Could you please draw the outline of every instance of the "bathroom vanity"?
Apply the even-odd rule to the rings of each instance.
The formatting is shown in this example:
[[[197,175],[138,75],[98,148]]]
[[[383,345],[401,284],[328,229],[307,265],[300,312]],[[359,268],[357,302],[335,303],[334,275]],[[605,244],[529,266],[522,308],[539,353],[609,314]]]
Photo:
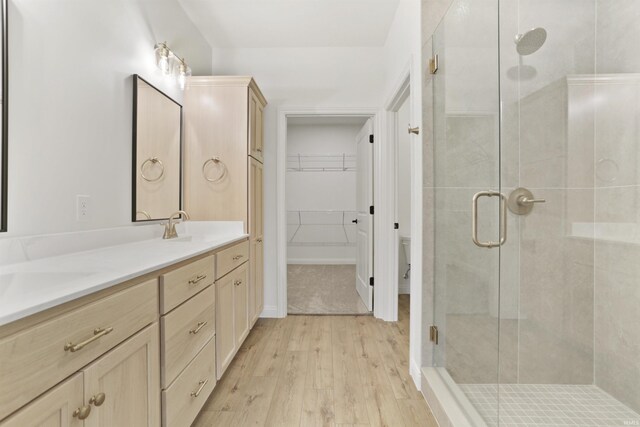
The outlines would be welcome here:
[[[249,243],[241,222],[195,222],[178,224],[178,239],[162,240],[158,225],[5,240],[0,244],[0,254],[14,254],[12,263],[3,265],[0,277],[0,426],[50,425],[63,426],[186,426],[194,420],[256,321],[249,314],[249,295],[253,293],[248,273]],[[60,253],[59,247],[70,248],[68,253]]]

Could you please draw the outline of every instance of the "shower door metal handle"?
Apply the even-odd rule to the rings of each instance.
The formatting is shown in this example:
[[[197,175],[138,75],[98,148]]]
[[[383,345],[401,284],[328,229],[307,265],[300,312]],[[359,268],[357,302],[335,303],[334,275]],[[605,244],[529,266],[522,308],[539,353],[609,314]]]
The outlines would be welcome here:
[[[494,191],[482,191],[474,194],[472,201],[472,239],[473,243],[480,247],[491,248],[502,246],[506,242],[507,236],[507,197],[502,193]],[[498,242],[489,241],[487,242],[483,242],[478,239],[478,198],[485,197],[492,197],[496,196],[500,197],[500,237]]]

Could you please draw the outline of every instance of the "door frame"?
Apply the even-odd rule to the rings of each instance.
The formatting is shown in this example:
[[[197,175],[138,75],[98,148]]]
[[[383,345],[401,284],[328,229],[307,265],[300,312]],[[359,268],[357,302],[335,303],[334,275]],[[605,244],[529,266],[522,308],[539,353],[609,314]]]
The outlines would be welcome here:
[[[282,318],[287,317],[287,236],[286,213],[286,175],[287,153],[287,136],[288,118],[299,117],[364,117],[371,118],[373,123],[373,130],[377,140],[381,142],[386,138],[379,137],[383,134],[379,110],[371,107],[337,108],[291,107],[283,107],[278,109],[277,141],[276,154],[276,213],[277,277],[277,297],[276,316]],[[374,143],[373,166],[374,204],[378,201],[383,200],[380,170],[383,143]],[[377,211],[374,217],[374,277],[383,277],[379,260],[380,251],[375,251],[375,247],[380,247],[377,236],[381,235],[381,222],[377,217]],[[374,316],[384,318],[383,314],[386,309],[381,302],[386,300],[383,283],[374,287]]]
[[[384,172],[386,192],[384,214],[390,224],[397,222],[397,176],[398,130],[402,131],[407,124],[397,123],[397,112],[404,101],[409,102],[409,114],[411,126],[420,128],[420,135],[410,135],[411,171],[411,234],[411,241],[410,312],[410,347],[409,351],[410,373],[419,391],[421,387],[420,366],[422,361],[423,313],[423,250],[423,144],[428,129],[423,129],[422,102],[421,61],[412,54],[408,61],[399,74],[395,83],[390,91],[382,113],[384,120],[385,138],[388,142],[382,155],[395,159],[386,166],[392,170]],[[383,259],[391,260],[391,265],[386,271],[385,281],[389,284],[386,295],[388,310],[385,320],[398,321],[398,266],[399,248],[397,244],[398,231],[391,227],[385,227],[384,241],[380,247]]]

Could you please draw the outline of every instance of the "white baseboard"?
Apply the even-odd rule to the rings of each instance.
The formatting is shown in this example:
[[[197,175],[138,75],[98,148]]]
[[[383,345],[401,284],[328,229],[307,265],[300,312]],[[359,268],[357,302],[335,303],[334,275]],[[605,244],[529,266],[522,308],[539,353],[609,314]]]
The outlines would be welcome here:
[[[416,387],[418,391],[421,391],[422,384],[422,380],[420,367],[412,358],[410,361],[410,374]]]
[[[279,318],[278,313],[277,306],[268,306],[264,305],[263,311],[260,316],[262,318]]]
[[[356,265],[356,259],[288,259],[287,264],[309,265]]]

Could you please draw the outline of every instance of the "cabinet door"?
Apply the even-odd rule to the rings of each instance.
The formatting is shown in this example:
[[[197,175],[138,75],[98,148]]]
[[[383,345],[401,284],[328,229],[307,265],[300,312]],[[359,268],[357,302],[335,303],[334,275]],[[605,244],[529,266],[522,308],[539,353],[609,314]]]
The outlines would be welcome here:
[[[156,427],[160,424],[160,402],[159,329],[157,323],[154,323],[100,358],[83,370],[85,402],[92,403],[91,415],[85,420],[85,427],[139,426]],[[102,403],[94,401],[103,393],[105,398]]]
[[[235,336],[236,348],[239,348],[249,333],[248,297],[248,273],[247,264],[244,264],[233,273],[234,279],[234,309],[235,331]]]
[[[256,138],[255,148],[256,154],[256,158],[262,162],[263,160],[263,123],[264,109],[263,105],[259,102],[257,102],[256,117],[255,121],[256,133],[255,140]]]
[[[220,379],[236,353],[236,343],[234,329],[234,273],[230,273],[217,281],[215,284],[216,290],[216,355],[216,373],[217,379]]]
[[[82,374],[78,373],[27,405],[21,409],[16,413],[0,423],[0,427],[71,427],[83,427],[83,421],[73,414],[76,409],[80,409],[83,405],[83,381]],[[93,415],[89,412],[89,416]]]
[[[255,95],[251,89],[249,89],[248,104],[248,115],[249,113],[248,121],[249,125],[248,134],[249,138],[248,142],[249,146],[249,155],[255,157],[257,153],[256,148],[256,118],[258,101]]]
[[[262,292],[262,266],[257,264],[262,260],[263,218],[263,165],[255,159],[250,159],[250,187],[249,191],[250,205],[250,243],[249,294],[249,314],[250,324],[253,325],[262,311],[262,303],[263,297]]]
[[[261,162],[263,161],[263,115],[264,108],[261,102],[254,92],[250,88],[249,93],[249,154]]]
[[[264,308],[264,250],[262,236],[258,240],[256,248],[255,261],[256,268],[255,277],[256,303],[256,307],[255,322],[262,312]]]
[[[184,94],[184,185],[184,203],[185,209],[193,220],[238,221],[247,222],[247,201],[248,175],[246,159],[249,153],[247,147],[247,125],[248,121],[247,100],[247,87],[191,84]]]

